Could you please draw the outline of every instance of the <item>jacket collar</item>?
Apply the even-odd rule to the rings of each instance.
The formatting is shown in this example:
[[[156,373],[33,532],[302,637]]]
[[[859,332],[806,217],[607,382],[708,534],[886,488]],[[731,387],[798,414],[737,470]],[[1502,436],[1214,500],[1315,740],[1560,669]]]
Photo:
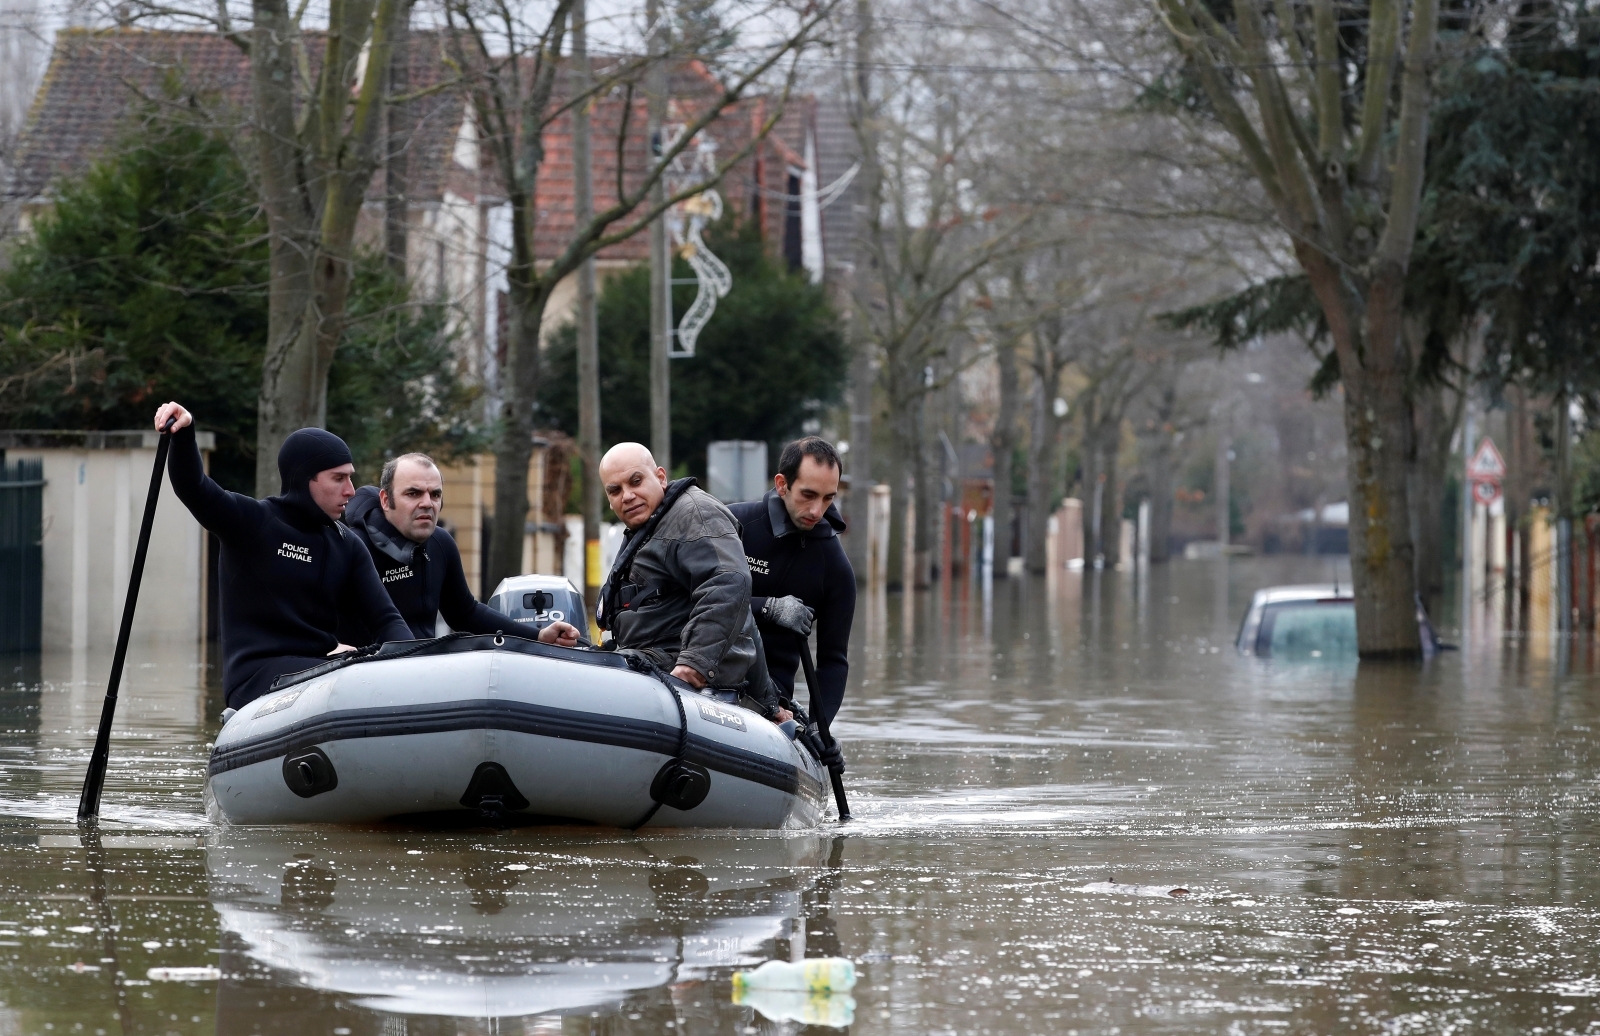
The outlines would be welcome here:
[[[769,489],[764,496],[767,513],[774,537],[780,539],[799,531],[788,515],[787,510],[782,500],[778,495],[775,489]]]
[[[347,505],[344,517],[346,523],[353,526],[359,525],[374,548],[399,563],[408,564],[414,561],[414,552],[420,545],[404,537],[384,516],[377,487],[367,486],[360,489]]]
[[[778,539],[802,532],[792,521],[782,500],[774,489],[769,489],[764,497],[767,513],[774,537]],[[830,504],[822,520],[806,533],[807,538],[831,538],[844,530],[846,524],[834,505]]]
[[[422,546],[406,538],[395,529],[383,515],[381,508],[374,508],[361,517],[364,528],[373,546],[389,557],[400,563],[411,563],[414,559],[415,551]]]
[[[266,498],[267,502],[275,506],[281,519],[302,532],[313,533],[331,527],[336,527],[336,521],[328,517],[307,495],[302,499],[290,494],[281,494]]]

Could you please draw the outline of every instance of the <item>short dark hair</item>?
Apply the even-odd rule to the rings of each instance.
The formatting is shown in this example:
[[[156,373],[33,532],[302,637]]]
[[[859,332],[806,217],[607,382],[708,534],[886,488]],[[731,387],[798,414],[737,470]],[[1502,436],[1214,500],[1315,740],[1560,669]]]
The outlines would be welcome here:
[[[388,460],[382,468],[380,478],[380,490],[393,501],[393,481],[399,465],[403,461],[409,460],[433,467],[437,470],[438,466],[431,457],[421,453],[406,453]]]
[[[788,443],[781,452],[778,463],[778,473],[784,476],[786,483],[793,485],[797,477],[804,457],[810,456],[820,465],[837,469],[841,467],[839,457],[834,447],[826,440],[818,436],[808,436],[801,439]]]

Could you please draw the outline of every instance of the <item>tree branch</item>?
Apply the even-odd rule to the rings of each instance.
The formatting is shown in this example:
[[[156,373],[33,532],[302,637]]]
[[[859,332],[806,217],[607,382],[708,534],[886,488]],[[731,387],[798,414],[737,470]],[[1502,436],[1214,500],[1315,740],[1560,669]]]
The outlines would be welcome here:
[[[1428,117],[1431,100],[1430,74],[1437,36],[1437,0],[1417,0],[1413,12],[1411,36],[1404,65],[1397,151],[1392,184],[1388,220],[1375,257],[1378,261],[1395,264],[1404,269],[1407,265],[1415,239],[1421,204],[1422,185],[1425,171]]]
[[[1355,160],[1357,182],[1370,186],[1378,181],[1381,146],[1386,131],[1385,118],[1395,69],[1400,33],[1400,12],[1397,0],[1374,0],[1371,7],[1369,35],[1362,114]]]

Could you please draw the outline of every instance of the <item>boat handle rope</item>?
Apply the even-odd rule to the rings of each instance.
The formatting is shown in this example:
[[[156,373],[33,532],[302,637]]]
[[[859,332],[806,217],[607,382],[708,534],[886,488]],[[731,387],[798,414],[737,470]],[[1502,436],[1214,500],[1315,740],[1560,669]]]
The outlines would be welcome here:
[[[478,635],[464,631],[452,631],[443,636],[422,640],[410,647],[387,654],[379,654],[388,642],[376,642],[332,658],[311,670],[285,674],[277,678],[268,690],[275,691],[310,678],[338,671],[351,665],[372,661],[385,661],[408,657],[453,641]],[[496,634],[495,646],[502,646],[504,634]]]
[[[680,695],[666,674],[648,658],[630,653],[623,656],[632,669],[653,677],[661,683],[675,704],[679,720],[679,733],[677,749],[673,761],[680,764],[684,762],[687,750],[689,737],[687,715]],[[636,831],[653,819],[663,803],[652,796],[653,802],[641,819],[629,826],[629,830]]]

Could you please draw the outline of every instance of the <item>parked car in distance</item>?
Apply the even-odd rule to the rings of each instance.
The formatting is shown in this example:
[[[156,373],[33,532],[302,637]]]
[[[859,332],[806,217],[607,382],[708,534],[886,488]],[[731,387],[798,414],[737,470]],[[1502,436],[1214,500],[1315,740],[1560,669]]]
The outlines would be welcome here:
[[[1355,659],[1358,655],[1354,601],[1350,587],[1331,584],[1268,587],[1256,592],[1242,622],[1235,647],[1243,655],[1292,661]],[[1424,657],[1432,657],[1441,647],[1427,614],[1419,601],[1415,610]]]

